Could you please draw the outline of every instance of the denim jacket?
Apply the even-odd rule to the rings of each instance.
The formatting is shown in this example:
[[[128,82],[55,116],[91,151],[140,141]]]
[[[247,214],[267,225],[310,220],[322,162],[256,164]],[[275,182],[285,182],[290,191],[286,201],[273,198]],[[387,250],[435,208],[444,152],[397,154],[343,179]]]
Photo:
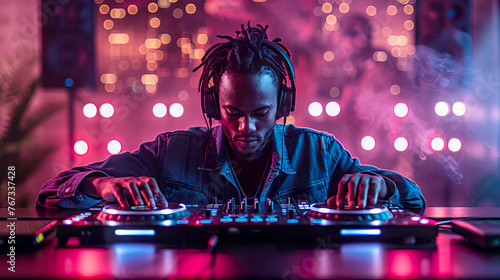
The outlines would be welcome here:
[[[99,176],[147,176],[155,178],[168,201],[187,204],[200,204],[213,197],[220,199],[235,198],[237,204],[243,197],[242,192],[237,183],[234,174],[242,171],[236,166],[232,169],[226,154],[226,140],[221,126],[215,126],[209,135],[206,128],[196,127],[183,131],[166,132],[158,135],[154,141],[143,143],[138,150],[110,156],[104,161],[76,168],[63,172],[43,185],[38,195],[35,207],[72,208],[87,208],[99,203],[103,199],[84,194],[78,187],[82,184],[90,184],[90,179]],[[295,200],[306,200],[310,203],[324,202],[330,196],[336,195],[338,183],[345,174],[352,174],[361,172],[381,175],[394,192],[387,200],[382,201],[385,205],[407,208],[425,208],[425,200],[418,186],[412,181],[392,171],[382,170],[372,166],[362,165],[330,134],[307,128],[302,128],[290,125],[275,124],[272,138],[273,144],[271,166],[259,200],[264,202],[267,196],[282,204],[289,197]]]

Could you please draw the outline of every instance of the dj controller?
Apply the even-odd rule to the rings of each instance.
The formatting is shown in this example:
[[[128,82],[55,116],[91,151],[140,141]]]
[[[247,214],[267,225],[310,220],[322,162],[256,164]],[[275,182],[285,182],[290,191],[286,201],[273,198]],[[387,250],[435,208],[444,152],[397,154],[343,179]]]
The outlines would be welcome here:
[[[215,203],[200,205],[189,205],[168,203],[168,207],[150,209],[145,206],[134,206],[126,210],[120,209],[118,205],[109,205],[102,208],[93,208],[60,221],[56,226],[56,232],[60,245],[66,245],[69,238],[77,238],[80,244],[101,244],[125,242],[148,242],[157,243],[167,247],[195,247],[199,248],[206,247],[213,236],[233,242],[307,245],[327,240],[330,244],[353,241],[375,241],[407,244],[434,243],[437,233],[436,222],[406,209],[378,206],[368,209],[331,209],[324,203],[310,204],[306,201],[292,202],[289,198],[284,205],[268,199],[263,204],[256,200],[244,199],[239,205],[235,205],[235,200],[231,199],[218,203],[215,198]]]

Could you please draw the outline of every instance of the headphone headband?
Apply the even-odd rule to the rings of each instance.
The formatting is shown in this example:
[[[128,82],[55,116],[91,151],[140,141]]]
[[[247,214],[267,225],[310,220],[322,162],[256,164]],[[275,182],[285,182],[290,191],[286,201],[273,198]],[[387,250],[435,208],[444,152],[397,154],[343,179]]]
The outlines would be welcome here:
[[[291,111],[294,111],[295,105],[296,86],[295,81],[295,75],[292,63],[288,54],[278,44],[263,38],[262,43],[263,44],[279,56],[283,62],[290,84],[290,88],[286,83],[287,77],[285,77],[285,81],[278,90],[278,99],[276,120],[282,117],[287,117]],[[221,120],[220,112],[218,94],[215,84],[214,86],[208,88],[208,92],[201,88],[201,104],[203,113],[205,113],[208,118],[213,118],[217,120]]]
[[[280,56],[284,62],[285,67],[288,77],[290,81],[290,87],[288,90],[291,95],[289,98],[291,98],[287,112],[284,112],[283,116],[288,116],[290,111],[294,111],[295,105],[296,86],[295,81],[295,75],[292,63],[289,55],[277,44],[269,40],[263,39],[262,42],[264,44],[275,52],[280,54]],[[283,109],[281,107],[287,105],[282,103],[277,105],[282,105],[277,109],[279,110]],[[284,92],[283,94],[285,99],[288,97]],[[285,89],[288,89],[285,81],[285,83]],[[285,79],[286,80],[286,76]]]

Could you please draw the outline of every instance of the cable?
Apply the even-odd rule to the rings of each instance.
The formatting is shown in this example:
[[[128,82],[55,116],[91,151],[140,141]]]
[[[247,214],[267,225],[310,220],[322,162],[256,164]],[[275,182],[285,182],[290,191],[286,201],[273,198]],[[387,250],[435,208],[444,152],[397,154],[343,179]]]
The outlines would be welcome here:
[[[450,224],[454,221],[462,221],[475,220],[479,220],[500,219],[496,217],[466,217],[464,218],[459,218],[447,220],[436,223],[436,225],[440,226]]]
[[[285,139],[285,133],[286,117],[285,115],[283,120],[282,137],[282,142],[281,153],[281,157],[280,172],[278,176],[279,177],[278,182],[278,186],[276,191],[276,195],[278,194],[281,184],[281,179],[283,171],[284,149],[285,142],[284,137]]]
[[[210,148],[210,152],[212,157],[212,168],[215,166],[215,154],[213,151],[213,144],[215,141],[212,134],[212,120],[210,117],[207,123],[207,118],[205,114],[203,114],[204,119],[207,129],[208,136],[209,138],[205,152],[204,157],[203,166],[205,170],[203,170],[203,188],[205,188],[206,182],[205,176],[207,165],[206,167],[207,161],[208,151]],[[210,187],[208,195],[208,202],[212,201],[213,195],[213,178],[210,183]]]

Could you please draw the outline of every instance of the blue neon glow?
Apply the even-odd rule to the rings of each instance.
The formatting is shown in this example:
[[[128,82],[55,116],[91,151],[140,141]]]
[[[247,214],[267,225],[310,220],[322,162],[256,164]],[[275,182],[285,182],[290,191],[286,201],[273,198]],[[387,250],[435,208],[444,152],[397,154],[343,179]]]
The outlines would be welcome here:
[[[74,84],[74,82],[72,78],[66,78],[64,82],[65,86],[68,87],[68,88],[73,86]]]
[[[381,234],[381,230],[379,229],[341,229],[340,231],[340,235],[346,236],[359,235],[379,235]]]
[[[151,229],[116,229],[115,231],[115,235],[120,236],[153,236],[156,234],[155,230]]]
[[[252,220],[250,221],[255,222],[261,222],[264,220],[260,217],[254,217],[250,219]]]
[[[105,224],[111,226],[118,226],[118,222],[114,221],[105,221]]]
[[[162,214],[172,214],[173,212],[173,210],[171,209],[164,209],[159,212]]]
[[[244,217],[239,217],[234,220],[237,222],[241,222],[239,223],[248,222],[248,219]]]
[[[165,221],[161,221],[160,224],[164,226],[170,226],[174,225],[175,221],[171,220],[163,220]]]
[[[322,213],[328,213],[331,211],[329,209],[325,208],[319,208],[318,211]]]

